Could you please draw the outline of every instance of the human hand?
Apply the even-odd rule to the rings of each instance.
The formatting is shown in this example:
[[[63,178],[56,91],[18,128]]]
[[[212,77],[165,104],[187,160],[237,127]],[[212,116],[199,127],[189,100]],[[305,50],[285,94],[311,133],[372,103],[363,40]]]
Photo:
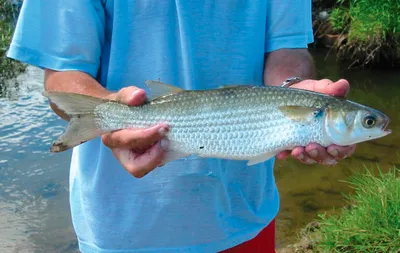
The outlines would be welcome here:
[[[137,178],[143,177],[161,164],[168,146],[168,142],[163,139],[168,130],[168,125],[162,124],[157,124],[157,125],[144,129],[125,129],[116,131],[102,135],[102,140],[105,145],[111,149],[114,155],[120,162],[125,169],[132,175]],[[145,91],[133,86],[122,88],[119,92],[111,94],[106,98],[116,100],[122,103],[132,106],[138,106],[144,103],[146,99]]]
[[[283,151],[277,154],[276,158],[281,160],[286,159],[289,155],[302,162],[308,164],[320,163],[326,165],[335,165],[339,159],[343,159],[354,153],[356,145],[345,146],[331,145],[326,148],[316,143],[311,143],[304,147],[295,147],[292,151],[288,150]],[[339,97],[344,97],[348,94],[350,87],[348,81],[341,79],[336,82],[326,79],[321,80],[305,80],[290,86],[292,88],[304,89]]]

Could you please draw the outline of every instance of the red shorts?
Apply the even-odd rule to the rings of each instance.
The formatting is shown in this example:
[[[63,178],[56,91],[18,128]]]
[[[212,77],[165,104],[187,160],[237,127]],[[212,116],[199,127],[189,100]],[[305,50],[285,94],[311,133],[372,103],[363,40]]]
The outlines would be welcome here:
[[[221,253],[275,253],[275,220],[274,220],[265,228],[254,238],[250,240],[238,245],[234,247],[220,252]]]

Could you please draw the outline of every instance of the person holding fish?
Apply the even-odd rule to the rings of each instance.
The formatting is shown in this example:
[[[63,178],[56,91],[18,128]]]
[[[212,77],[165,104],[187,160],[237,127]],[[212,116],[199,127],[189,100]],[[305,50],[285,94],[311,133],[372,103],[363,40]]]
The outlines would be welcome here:
[[[294,158],[306,164],[318,163],[332,165],[353,153],[357,142],[384,135],[388,119],[380,113],[334,97],[345,97],[350,88],[346,80],[316,80],[315,66],[306,46],[313,41],[311,18],[311,1],[275,0],[247,1],[213,1],[209,0],[177,1],[138,0],[44,1],[24,0],[8,56],[12,58],[43,68],[45,72],[45,89],[55,113],[70,123],[66,131],[54,144],[50,150],[57,152],[73,148],[70,169],[70,199],[72,219],[81,252],[119,253],[136,252],[275,252],[275,218],[279,210],[279,195],[273,172],[275,159]],[[342,130],[343,122],[361,122],[363,130],[346,137]],[[345,118],[336,105],[340,101],[353,111]],[[289,77],[300,77],[289,87],[277,87]],[[336,120],[325,130],[322,126],[327,118]]]

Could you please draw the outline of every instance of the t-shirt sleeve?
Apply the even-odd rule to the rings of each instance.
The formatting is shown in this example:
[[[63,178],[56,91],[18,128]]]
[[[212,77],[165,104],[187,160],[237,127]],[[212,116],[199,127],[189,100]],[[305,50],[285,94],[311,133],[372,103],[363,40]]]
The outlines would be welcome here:
[[[7,54],[8,57],[42,68],[46,68],[60,71],[75,70],[85,72],[95,77],[99,68],[102,46],[104,42],[105,16],[102,0],[24,0],[16,26],[16,29]]]
[[[265,52],[270,52],[284,48],[307,48],[308,44],[314,42],[311,10],[312,5],[311,0],[269,0],[267,7],[266,33]]]

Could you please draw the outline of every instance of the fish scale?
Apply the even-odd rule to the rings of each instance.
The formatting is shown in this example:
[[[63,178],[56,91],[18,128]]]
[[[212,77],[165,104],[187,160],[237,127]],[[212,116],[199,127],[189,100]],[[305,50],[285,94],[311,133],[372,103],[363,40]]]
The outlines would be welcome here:
[[[65,132],[54,143],[51,150],[55,152],[63,151],[110,131],[128,128],[145,128],[160,123],[169,124],[169,130],[166,136],[170,144],[164,163],[190,155],[239,160],[248,160],[249,165],[267,160],[282,150],[288,150],[314,142],[326,146],[330,144],[347,145],[388,135],[391,130],[384,130],[389,121],[388,117],[375,109],[344,99],[304,90],[271,86],[231,86],[207,90],[184,90],[158,82],[147,81],[150,91],[149,101],[140,106],[128,106],[118,102],[70,93],[54,92],[46,92],[48,97],[72,118]],[[365,126],[367,118],[371,116],[376,125],[369,127]]]
[[[281,94],[276,91],[256,88],[240,87],[206,91],[202,94],[194,92],[184,92],[180,94],[161,97],[142,107],[129,108],[122,106],[117,114],[109,114],[109,105],[99,106],[97,110],[98,116],[102,119],[101,128],[106,129],[131,128],[139,128],[151,126],[158,123],[167,123],[171,127],[167,136],[172,144],[172,148],[190,153],[206,156],[216,155],[220,157],[233,159],[237,157],[244,158],[251,158],[286,146],[301,145],[310,142],[325,142],[321,122],[322,118],[315,121],[300,123],[296,123],[283,116],[276,105],[285,105],[285,95],[294,104],[311,105],[319,102],[311,100],[299,95],[287,95],[291,93],[281,89]],[[299,103],[301,98],[304,103]],[[242,106],[237,108],[238,103]],[[301,134],[306,131],[307,135]]]

